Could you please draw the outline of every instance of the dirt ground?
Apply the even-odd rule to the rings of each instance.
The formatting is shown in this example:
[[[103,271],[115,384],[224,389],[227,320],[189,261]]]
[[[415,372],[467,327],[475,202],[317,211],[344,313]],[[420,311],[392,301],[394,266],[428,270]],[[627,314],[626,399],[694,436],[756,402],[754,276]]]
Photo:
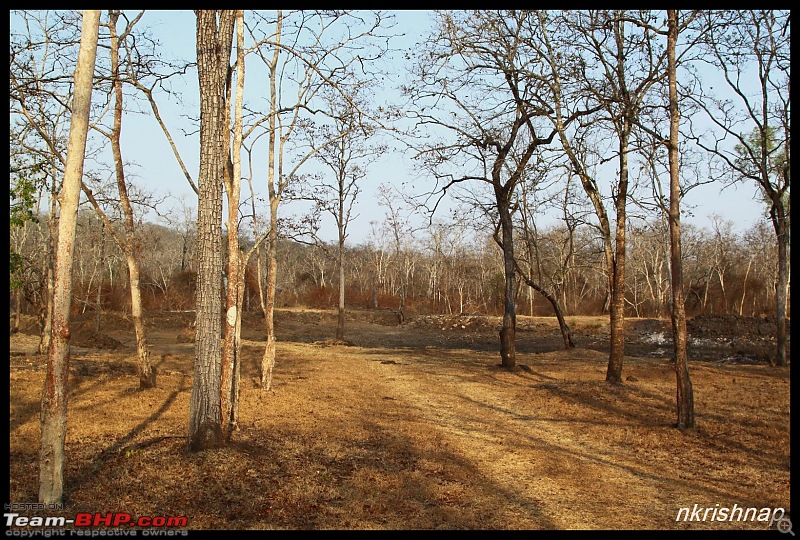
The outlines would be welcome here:
[[[629,318],[623,386],[604,383],[608,346],[608,320],[598,317],[568,317],[578,348],[565,351],[554,318],[519,317],[517,370],[510,372],[499,367],[498,318],[477,316],[421,316],[401,324],[390,311],[350,311],[345,344],[334,343],[334,312],[283,309],[276,312],[277,358],[272,392],[262,392],[254,383],[265,337],[262,318],[247,314],[243,322],[243,368],[239,428],[227,448],[187,454],[186,439],[194,353],[190,326],[194,313],[165,313],[149,316],[147,323],[153,358],[158,370],[158,389],[137,391],[134,362],[135,344],[130,321],[120,314],[104,314],[100,335],[93,331],[93,317],[74,319],[67,437],[66,508],[54,514],[72,517],[78,512],[125,512],[137,516],[186,516],[191,529],[767,529],[765,521],[676,521],[680,508],[784,508],[790,517],[790,369],[769,366],[774,344],[774,321],[733,317],[700,317],[689,322],[691,368],[698,428],[684,432],[675,429],[675,381],[668,321]],[[34,354],[39,337],[31,321],[10,339],[10,503],[36,502],[38,486],[39,401],[46,360]]]

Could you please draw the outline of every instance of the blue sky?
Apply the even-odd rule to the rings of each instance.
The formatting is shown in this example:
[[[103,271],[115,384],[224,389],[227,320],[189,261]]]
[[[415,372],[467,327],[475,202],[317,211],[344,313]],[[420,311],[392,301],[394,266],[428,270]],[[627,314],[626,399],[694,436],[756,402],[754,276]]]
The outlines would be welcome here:
[[[136,165],[128,173],[133,182],[158,195],[182,198],[192,206],[195,196],[185,179],[159,126],[149,111],[149,106],[142,104],[145,114],[127,113],[123,125],[123,158]],[[733,221],[738,230],[743,230],[762,218],[764,211],[763,203],[755,197],[756,190],[750,183],[720,190],[718,185],[699,186],[689,194],[684,203],[686,207],[694,207],[692,217],[685,217],[683,221],[709,227],[709,215],[718,214]],[[396,185],[416,181],[419,185],[425,182],[413,168],[409,158],[400,154],[389,154],[370,168],[356,211],[358,217],[350,227],[350,244],[365,242],[371,228],[370,221],[384,221],[384,210],[376,202],[375,193],[379,184],[386,183]],[[198,116],[199,106],[196,72],[191,70],[188,75],[172,83],[174,89],[181,94],[180,101],[159,99],[159,107],[186,164],[195,181],[198,169],[199,135],[186,115]],[[148,11],[139,24],[149,27],[161,42],[164,58],[195,61],[195,17],[192,11]],[[393,31],[406,36],[395,40],[394,47],[412,50],[430,23],[431,13],[423,11],[394,11],[397,24]],[[247,100],[266,89],[266,78],[250,68],[249,62],[246,80]],[[398,95],[395,86],[401,84],[404,69],[400,64],[392,70],[395,80],[384,85],[385,98],[390,99]],[[257,173],[255,182],[265,187],[265,173]],[[333,229],[329,222],[325,239],[333,240]],[[287,206],[281,211],[285,215],[293,213],[292,207]],[[162,208],[174,206],[174,200],[169,200]],[[440,216],[446,217],[447,205]]]
[[[123,150],[126,159],[137,163],[136,181],[159,193],[168,192],[191,203],[195,197],[155,119],[149,114],[129,114],[125,118],[123,132]],[[365,241],[370,231],[370,221],[383,221],[384,215],[374,197],[380,183],[399,185],[414,176],[410,161],[400,154],[390,154],[371,166],[354,214],[359,216],[353,222],[349,230],[350,243],[357,244]],[[184,117],[189,114],[197,116],[199,109],[199,97],[195,70],[188,76],[172,84],[173,88],[183,94],[180,103],[161,101],[159,107],[186,164],[194,178],[198,169],[199,135],[183,136],[181,130],[193,131],[195,127]],[[192,11],[147,11],[140,24],[148,25],[161,42],[167,58],[195,60],[195,17]],[[429,12],[408,10],[394,13],[398,24],[391,33],[408,35],[393,39],[393,47],[405,49],[413,47],[419,32],[428,24]],[[245,76],[247,100],[255,97],[247,93],[255,88],[266,89],[266,78],[250,68],[250,62]],[[388,99],[397,98],[396,86],[402,83],[400,69],[394,71],[395,81],[383,87]],[[322,235],[327,240],[334,240],[332,220]],[[253,180],[256,185],[266,186],[264,170]],[[286,205],[281,211],[282,216],[291,214],[296,206]],[[243,183],[243,197],[247,186]]]

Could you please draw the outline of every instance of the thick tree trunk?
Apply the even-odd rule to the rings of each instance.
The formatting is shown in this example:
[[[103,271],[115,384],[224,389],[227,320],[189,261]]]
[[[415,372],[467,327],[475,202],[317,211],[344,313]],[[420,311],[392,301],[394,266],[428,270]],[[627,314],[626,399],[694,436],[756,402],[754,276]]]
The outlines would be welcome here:
[[[96,56],[100,11],[87,9],[83,14],[79,55],[74,77],[73,104],[64,179],[60,196],[60,207],[59,231],[54,273],[55,286],[53,304],[52,334],[48,352],[48,361],[43,388],[40,413],[41,439],[39,462],[39,502],[47,504],[57,504],[62,502],[64,490],[63,479],[65,460],[64,448],[67,423],[67,389],[69,366],[70,312],[72,285],[72,263],[77,217],[91,102],[92,79]]]
[[[613,269],[613,285],[610,297],[610,350],[606,376],[606,381],[613,383],[621,383],[624,358],[625,333],[624,300],[624,262],[620,262],[620,246],[618,240]]]
[[[678,149],[679,126],[680,112],[678,106],[675,53],[678,36],[677,11],[668,9],[668,68],[670,124],[670,139],[668,144],[670,177],[670,202],[669,215],[672,306],[672,325],[677,388],[677,428],[682,429],[695,428],[693,390],[688,367],[687,348],[687,337],[682,265],[680,214],[680,200],[681,196]]]
[[[223,269],[221,253],[222,197],[222,182],[226,160],[224,140],[228,133],[225,110],[225,85],[232,43],[235,11],[231,10],[220,10],[217,28],[217,11],[197,10],[197,59],[201,106],[200,125],[200,170],[198,179],[200,195],[198,203],[198,271],[196,301],[196,325],[194,377],[190,402],[189,427],[189,451],[197,451],[222,445],[223,441],[220,395],[221,355],[221,286]]]

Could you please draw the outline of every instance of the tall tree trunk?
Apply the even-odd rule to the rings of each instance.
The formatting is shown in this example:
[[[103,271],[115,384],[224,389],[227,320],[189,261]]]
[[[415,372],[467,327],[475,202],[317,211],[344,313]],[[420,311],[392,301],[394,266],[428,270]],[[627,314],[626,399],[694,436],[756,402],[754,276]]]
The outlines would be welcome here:
[[[39,502],[46,504],[57,504],[62,502],[64,490],[63,479],[65,460],[64,448],[67,423],[67,388],[69,368],[70,312],[72,285],[72,263],[79,201],[90,112],[93,74],[96,57],[100,12],[96,10],[85,10],[83,14],[79,54],[74,77],[73,103],[64,179],[60,196],[60,212],[58,240],[54,272],[55,291],[53,303],[52,334],[48,352],[48,361],[41,401],[40,423],[41,431],[41,441],[39,461]]]
[[[615,246],[611,276],[610,327],[610,348],[609,359],[606,376],[606,381],[612,383],[621,383],[624,358],[625,332],[625,299],[626,229],[626,210],[628,179],[628,136],[631,127],[629,122],[626,118],[620,137],[620,175],[616,203],[616,225]]]
[[[241,172],[242,115],[244,79],[244,48],[243,11],[238,9],[236,17],[237,51],[237,79],[234,118],[234,139],[230,165],[226,181],[226,188],[228,195],[228,258],[225,330],[221,379],[221,401],[223,428],[223,435],[227,441],[237,426],[238,396],[238,375],[240,360],[240,336],[244,273],[238,242],[238,228]]]
[[[282,12],[279,12],[276,25],[275,48],[273,52],[273,57],[268,67],[270,75],[270,116],[268,122],[269,127],[268,174],[268,192],[270,204],[270,222],[267,240],[267,279],[266,296],[264,304],[265,309],[266,341],[265,348],[260,367],[260,385],[263,392],[271,389],[272,379],[272,373],[275,363],[274,311],[277,277],[277,271],[278,210],[281,198],[281,190],[276,188],[276,181],[281,182],[281,173],[276,162],[275,148],[276,138],[276,117],[278,109],[277,82],[277,67],[280,49],[276,44],[280,43],[282,24]]]
[[[677,10],[667,10],[668,28],[668,70],[669,90],[670,136],[668,147],[668,155],[670,175],[670,203],[669,214],[672,304],[673,339],[677,388],[677,428],[682,429],[695,427],[693,390],[688,367],[685,304],[683,284],[680,217],[680,199],[681,195],[679,167],[679,128],[680,112],[678,106],[676,71],[676,46],[678,38],[678,29]]]
[[[119,46],[116,30],[116,25],[120,11],[109,11],[109,25],[111,41],[111,67],[115,95],[114,114],[114,123],[110,140],[115,166],[116,180],[125,222],[125,236],[122,247],[125,252],[129,275],[131,298],[131,309],[137,345],[137,369],[140,390],[156,387],[156,373],[150,361],[150,353],[143,321],[143,314],[139,262],[139,243],[136,235],[133,209],[128,196],[120,144],[123,107],[122,81],[119,75]],[[114,231],[109,227],[110,233]]]
[[[200,93],[200,155],[198,217],[197,227],[198,241],[198,271],[196,301],[196,325],[194,377],[190,401],[189,424],[189,451],[196,451],[219,446],[223,443],[220,396],[221,354],[221,287],[223,266],[221,257],[222,185],[226,160],[224,139],[228,133],[225,110],[225,85],[232,44],[235,10],[219,10],[219,28],[217,24],[217,10],[197,10],[197,64]]]

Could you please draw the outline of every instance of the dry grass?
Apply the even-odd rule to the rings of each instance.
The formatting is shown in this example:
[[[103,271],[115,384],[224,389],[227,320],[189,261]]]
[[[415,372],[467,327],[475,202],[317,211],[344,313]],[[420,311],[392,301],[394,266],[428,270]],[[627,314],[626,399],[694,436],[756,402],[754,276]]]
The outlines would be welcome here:
[[[159,372],[158,389],[136,392],[132,349],[117,351],[78,350],[73,353],[67,444],[67,516],[80,512],[128,512],[134,515],[188,516],[190,529],[638,529],[767,528],[765,523],[675,522],[679,508],[694,506],[790,507],[790,371],[762,365],[726,365],[692,361],[698,428],[684,433],[674,428],[675,375],[668,359],[629,357],[624,372],[635,379],[615,388],[603,382],[607,354],[588,348],[519,353],[516,372],[499,369],[497,352],[462,347],[439,332],[365,322],[351,322],[347,338],[356,346],[332,345],[334,314],[280,312],[278,356],[272,392],[263,393],[251,383],[262,348],[258,319],[246,324],[240,427],[228,448],[188,454],[185,447],[193,356],[192,345],[174,342],[185,321],[165,318],[153,326],[151,338]],[[37,490],[38,412],[44,360],[31,354],[37,340],[20,333],[11,337],[10,412],[10,502],[35,502]],[[131,341],[128,328],[115,325],[106,330],[123,343]],[[493,343],[494,329],[460,338]],[[597,320],[570,321],[580,329],[602,326]],[[552,327],[552,343],[560,339]]]

